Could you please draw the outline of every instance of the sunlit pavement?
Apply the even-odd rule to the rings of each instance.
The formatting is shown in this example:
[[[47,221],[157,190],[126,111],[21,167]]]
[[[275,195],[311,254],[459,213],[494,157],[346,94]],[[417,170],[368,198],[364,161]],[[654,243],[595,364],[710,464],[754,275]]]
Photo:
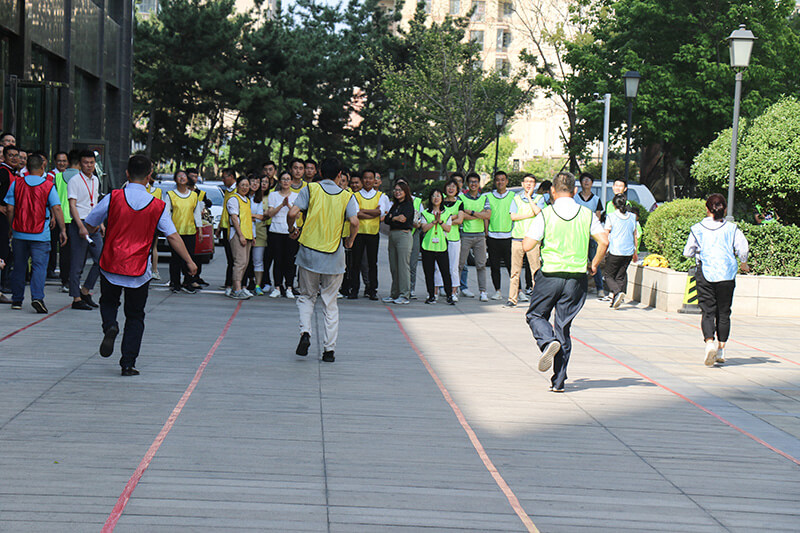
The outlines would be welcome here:
[[[725,366],[705,368],[698,317],[670,314],[626,304],[616,312],[591,297],[573,327],[574,348],[565,394],[549,393],[549,375],[536,371],[537,351],[524,320],[525,308],[505,309],[498,300],[487,304],[464,298],[456,305],[385,305],[364,299],[340,300],[341,330],[334,364],[320,362],[321,344],[315,333],[308,358],[293,355],[298,338],[296,306],[291,300],[260,297],[239,304],[214,290],[194,295],[173,295],[163,286],[153,286],[148,303],[147,327],[137,377],[120,377],[116,354],[107,360],[96,354],[101,337],[99,313],[66,309],[41,320],[26,303],[23,311],[0,310],[0,531],[121,531],[412,531],[424,529],[494,531],[798,531],[800,520],[800,338],[796,320],[735,318]],[[222,278],[224,257],[219,248],[218,258],[202,274],[215,290]],[[71,299],[48,285],[46,302],[53,313]],[[386,296],[390,281],[383,248],[380,296]],[[425,293],[421,265],[416,293]]]

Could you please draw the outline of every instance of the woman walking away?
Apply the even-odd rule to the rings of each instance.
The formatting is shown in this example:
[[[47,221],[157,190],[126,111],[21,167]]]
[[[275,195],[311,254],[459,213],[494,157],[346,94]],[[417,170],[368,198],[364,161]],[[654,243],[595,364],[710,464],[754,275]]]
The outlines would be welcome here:
[[[268,207],[266,215],[271,221],[268,232],[268,245],[273,261],[273,277],[274,287],[270,297],[275,298],[284,295],[288,298],[294,298],[293,287],[295,268],[294,263],[295,255],[292,251],[296,249],[289,236],[290,230],[287,223],[287,215],[298,194],[291,189],[292,179],[291,174],[287,171],[283,171],[280,175],[277,189],[269,194],[267,203]]]
[[[383,220],[390,226],[388,249],[389,263],[392,279],[390,295],[382,300],[385,303],[406,304],[410,303],[410,261],[412,242],[412,231],[414,219],[414,209],[409,186],[403,181],[398,181],[394,187],[393,194],[393,204]]]
[[[699,303],[702,313],[701,325],[705,343],[705,365],[709,367],[725,362],[724,349],[730,333],[730,318],[736,275],[738,270],[737,257],[741,262],[741,268],[744,273],[749,271],[747,260],[749,245],[743,233],[734,223],[724,220],[728,203],[721,194],[713,194],[706,200],[707,218],[692,226],[683,254],[687,257],[695,257],[697,263],[696,278]]]
[[[623,303],[628,280],[627,275],[627,269],[631,261],[636,259],[636,244],[638,240],[636,216],[628,210],[625,194],[616,194],[612,200],[615,210],[608,214],[605,223],[605,230],[609,232],[609,252],[605,262],[604,283],[613,296],[610,307],[617,309]]]
[[[232,289],[230,297],[236,299],[248,299],[252,297],[242,289],[242,282],[249,258],[253,240],[251,202],[249,198],[250,185],[247,177],[240,177],[236,183],[236,193],[231,196],[227,203],[227,209],[230,216],[230,231],[229,238],[233,258]]]
[[[440,190],[434,189],[430,192],[425,208],[420,213],[419,227],[424,234],[421,245],[422,260],[428,294],[425,304],[435,304],[436,298],[434,280],[434,265],[438,264],[442,277],[448,304],[453,305],[452,288],[446,235],[451,229],[451,218],[443,208],[443,196]]]
[[[166,211],[170,216],[186,249],[194,261],[194,256],[197,228],[203,226],[201,217],[204,205],[200,200],[198,195],[191,190],[191,183],[185,171],[179,169],[173,177],[177,189],[169,191],[164,197]],[[195,282],[194,277],[189,274],[187,264],[172,246],[169,270],[171,291],[175,293],[182,292],[192,294],[196,293],[199,286]],[[183,274],[183,282],[180,281]]]

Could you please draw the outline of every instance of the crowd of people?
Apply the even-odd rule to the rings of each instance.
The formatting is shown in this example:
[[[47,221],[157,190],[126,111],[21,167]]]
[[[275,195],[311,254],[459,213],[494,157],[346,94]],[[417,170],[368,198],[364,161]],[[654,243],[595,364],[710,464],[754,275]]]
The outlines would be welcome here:
[[[416,298],[417,265],[421,262],[426,291],[425,304],[456,304],[460,298],[476,298],[482,302],[503,300],[510,309],[530,300],[526,318],[541,350],[540,370],[554,369],[552,390],[562,391],[570,352],[569,327],[587,297],[588,274],[594,277],[597,296],[616,309],[624,302],[629,264],[636,260],[641,231],[636,210],[627,200],[624,180],[613,183],[614,195],[604,207],[592,191],[592,175],[580,175],[578,188],[573,174],[562,172],[538,184],[535,175],[525,175],[518,193],[509,190],[506,172],[495,172],[492,191],[482,193],[480,175],[453,173],[442,187],[429,187],[423,197],[414,196],[407,180],[396,179],[389,195],[381,192],[381,175],[371,167],[352,173],[336,158],[326,158],[319,167],[314,160],[293,159],[283,172],[270,160],[256,173],[239,174],[229,167],[221,172],[224,199],[217,237],[222,240],[227,263],[223,288],[229,298],[240,300],[261,296],[297,299],[301,336],[296,353],[307,356],[311,332],[311,313],[319,297],[325,316],[323,361],[333,361],[338,328],[338,299],[359,299],[364,284],[363,297],[378,301],[378,258],[382,222],[388,233],[388,259],[392,282],[382,302],[405,306]],[[21,309],[26,279],[30,279],[31,304],[37,313],[48,313],[44,300],[45,278],[58,276],[76,311],[101,308],[104,336],[100,354],[110,356],[119,328],[115,319],[123,291],[126,296],[126,326],[120,363],[124,375],[133,375],[144,325],[144,305],[150,278],[159,279],[155,234],[160,231],[171,247],[169,288],[174,292],[194,293],[206,286],[194,257],[195,237],[212,202],[197,186],[199,175],[195,168],[179,169],[174,174],[174,189],[164,192],[154,183],[151,162],[141,155],[130,158],[124,186],[102,197],[94,152],[57,152],[51,171],[45,154],[34,152],[21,157],[12,135],[2,134],[0,173],[0,234],[12,239],[0,239],[0,267],[6,266],[13,250],[13,267],[2,270],[3,303]],[[708,366],[724,361],[737,256],[745,263],[748,244],[739,230],[722,219],[726,208],[722,196],[709,197],[709,218],[693,228],[684,254],[698,257],[698,279]],[[470,290],[466,264],[473,259],[477,276],[477,291]],[[93,298],[93,290],[99,279],[102,293],[99,305]],[[501,293],[503,269],[508,274],[508,293]],[[487,264],[494,292],[487,291]],[[88,258],[93,263],[81,280]]]

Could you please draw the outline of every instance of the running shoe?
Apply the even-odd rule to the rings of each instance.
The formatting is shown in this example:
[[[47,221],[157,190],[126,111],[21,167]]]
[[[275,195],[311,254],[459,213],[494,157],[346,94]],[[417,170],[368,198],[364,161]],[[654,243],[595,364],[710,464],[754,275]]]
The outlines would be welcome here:
[[[243,288],[242,291],[248,298],[251,298],[255,295],[246,288]]]
[[[614,309],[618,309],[623,302],[624,300],[625,294],[621,292],[616,294],[613,298],[611,303],[611,307]]]
[[[489,300],[487,293],[485,291],[481,291],[480,294],[479,300],[482,302],[488,302]]]
[[[475,294],[471,291],[468,289],[462,289],[461,291],[461,295],[465,297],[472,298],[476,297],[475,296]]]
[[[310,333],[306,332],[302,332],[300,340],[296,349],[296,355],[303,356],[307,356],[311,342],[310,341]]]
[[[717,353],[715,358],[715,362],[718,363],[722,364],[726,362],[726,360],[724,354],[724,348],[718,348]]]
[[[273,298],[279,298],[281,295],[281,291],[279,287],[275,287],[268,297]]]
[[[36,299],[31,302],[32,306],[38,314],[47,314],[48,310],[43,301],[44,300]]]
[[[228,287],[227,286],[224,290],[224,292],[225,296],[230,297],[232,296],[233,292],[232,288]]]
[[[530,300],[524,291],[520,291],[518,295],[518,302],[527,302]]]
[[[231,298],[238,300],[246,300],[251,298],[251,295],[248,295],[244,290],[240,290],[231,293]]]
[[[598,301],[605,302],[611,302],[613,298],[611,294],[607,294],[604,296],[598,296]]]
[[[425,304],[434,304],[436,303],[436,299],[434,296],[430,296],[425,300]]]
[[[511,300],[509,300],[505,303],[504,307],[509,308],[515,308],[517,304]]]
[[[705,348],[705,359],[704,364],[708,367],[713,367],[716,362],[716,357],[718,352],[717,345],[716,341],[712,340],[707,340]]]
[[[559,341],[551,341],[545,348],[540,355],[538,363],[538,371],[544,372],[550,369],[552,365],[555,356],[561,348],[561,345]]]
[[[288,287],[286,291],[286,297],[290,299],[294,299],[295,297],[294,293],[291,287]]]
[[[12,302],[11,307],[12,310],[21,310],[22,308],[22,302]]]
[[[455,305],[452,294],[450,297],[449,295],[446,299],[447,304],[451,305]]]
[[[190,294],[196,294],[197,290],[190,286],[186,285],[182,286],[180,290],[185,293]]]
[[[395,300],[395,298],[390,297],[392,296],[383,297],[381,301],[384,303],[393,303]]]
[[[491,298],[493,300],[501,300],[503,296],[502,295],[500,290],[497,290]]]
[[[417,296],[414,291],[411,291],[410,294],[410,299],[416,300],[417,298]]]
[[[153,279],[160,282],[161,278],[160,274],[158,270],[153,270],[152,273],[152,279]]]
[[[459,300],[458,295],[455,293],[453,293],[452,298],[454,302],[458,302]]]
[[[399,305],[406,305],[410,304],[410,300],[403,296],[401,296],[394,300],[393,299],[393,303]]]
[[[255,292],[256,296],[263,296],[264,294],[264,292],[261,287],[257,285],[255,288]]]

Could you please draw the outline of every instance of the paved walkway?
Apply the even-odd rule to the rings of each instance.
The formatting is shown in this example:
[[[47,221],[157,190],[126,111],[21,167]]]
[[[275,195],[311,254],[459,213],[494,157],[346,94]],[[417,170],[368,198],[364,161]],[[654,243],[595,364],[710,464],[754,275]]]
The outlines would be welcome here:
[[[99,531],[105,523],[119,531],[416,531],[420,530],[531,531],[798,531],[800,517],[800,333],[794,320],[735,318],[728,362],[723,368],[704,368],[698,319],[627,305],[617,312],[591,299],[574,325],[575,346],[566,395],[549,393],[547,376],[536,371],[536,351],[521,310],[464,299],[455,307],[436,305],[387,306],[361,299],[340,304],[342,324],[336,364],[322,364],[318,336],[307,359],[295,358],[297,312],[292,301],[260,298],[238,304],[217,294],[175,295],[155,287],[149,298],[146,339],[136,378],[120,378],[115,356],[108,361],[96,354],[101,335],[98,312],[61,311],[19,332],[41,318],[27,308],[20,313],[0,308],[0,531]],[[68,298],[49,286],[46,300],[53,312],[68,303]],[[218,283],[221,265],[218,259],[203,276]],[[421,267],[417,292],[424,292]],[[382,296],[389,282],[382,276]]]

